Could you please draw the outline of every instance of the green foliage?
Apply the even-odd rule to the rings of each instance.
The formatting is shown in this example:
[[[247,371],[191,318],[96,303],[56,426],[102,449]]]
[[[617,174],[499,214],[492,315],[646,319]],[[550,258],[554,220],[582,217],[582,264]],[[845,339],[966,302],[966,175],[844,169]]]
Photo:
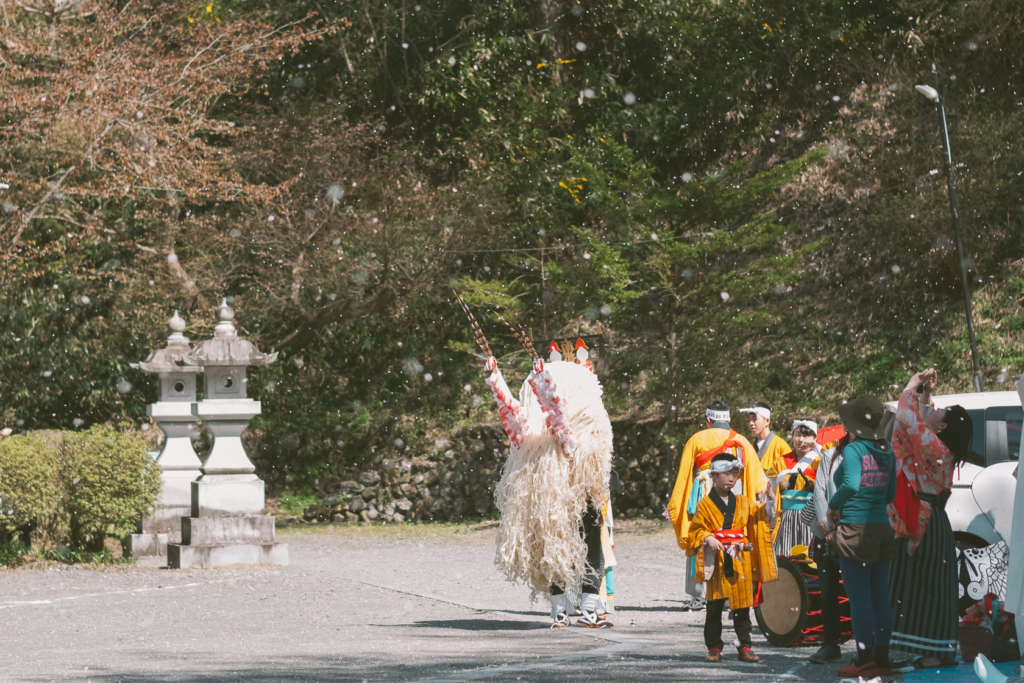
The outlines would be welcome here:
[[[0,542],[10,539],[15,531],[29,531],[41,516],[54,516],[60,502],[57,472],[57,450],[40,437],[16,435],[0,440]]]
[[[294,494],[289,490],[285,489],[280,496],[281,504],[278,509],[285,514],[292,516],[301,516],[308,505],[319,505],[323,503],[323,499],[308,489],[304,489]]]
[[[60,450],[59,471],[64,497],[64,513],[68,519],[71,549],[97,553],[103,550],[103,541],[106,536],[121,537],[133,532],[139,519],[156,504],[161,486],[160,469],[148,454],[145,441],[135,433],[123,431],[107,426],[95,426],[86,431],[65,434]]]
[[[810,413],[827,420],[839,398],[867,391],[885,393],[921,364],[938,364],[947,392],[969,387],[966,337],[936,114],[912,85],[931,82],[931,63],[938,64],[956,169],[985,379],[991,387],[1022,370],[1024,222],[1024,107],[1020,105],[1022,23],[1017,2],[754,0],[565,1],[270,3],[233,0],[190,14],[199,32],[218,18],[241,39],[249,22],[282,26],[314,12],[344,29],[254,57],[260,69],[233,73],[238,94],[202,104],[201,92],[173,104],[205,123],[191,136],[152,134],[153,139],[183,139],[217,167],[212,182],[182,183],[125,134],[103,168],[85,154],[78,125],[50,139],[15,134],[0,167],[15,213],[0,215],[6,246],[28,211],[69,164],[113,174],[101,199],[77,176],[64,180],[65,200],[49,199],[8,252],[0,306],[0,419],[35,429],[142,417],[154,394],[153,378],[128,368],[162,343],[170,310],[180,308],[194,340],[210,336],[213,303],[231,295],[242,333],[263,348],[282,351],[278,364],[251,372],[250,393],[263,401],[256,464],[271,490],[322,490],[326,482],[354,476],[384,450],[409,452],[455,425],[495,420],[476,348],[450,291],[454,286],[472,306],[513,386],[527,369],[526,357],[494,313],[531,329],[540,343],[578,333],[605,334],[605,402],[614,414],[666,418],[684,435],[702,420],[701,404],[713,393],[735,403],[765,398],[780,415]],[[130,35],[149,15],[131,4],[110,35]],[[43,19],[13,15],[19,27],[50,41]],[[141,183],[123,158],[160,177]],[[67,20],[61,36],[91,29]],[[165,119],[145,114],[134,126],[154,126]],[[138,109],[107,97],[113,111]],[[22,97],[27,113],[37,108],[36,97]]]

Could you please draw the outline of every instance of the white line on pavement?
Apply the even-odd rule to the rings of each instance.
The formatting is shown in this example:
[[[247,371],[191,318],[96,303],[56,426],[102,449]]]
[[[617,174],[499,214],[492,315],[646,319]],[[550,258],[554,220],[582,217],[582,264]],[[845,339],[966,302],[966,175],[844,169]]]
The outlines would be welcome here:
[[[214,581],[190,583],[170,586],[148,587],[136,589],[112,591],[100,593],[92,593],[65,597],[40,600],[20,601],[7,601],[0,603],[0,609],[54,604],[60,602],[75,600],[92,597],[100,597],[121,594],[131,594],[155,591],[162,591],[180,589],[224,582],[232,579],[224,579]]]

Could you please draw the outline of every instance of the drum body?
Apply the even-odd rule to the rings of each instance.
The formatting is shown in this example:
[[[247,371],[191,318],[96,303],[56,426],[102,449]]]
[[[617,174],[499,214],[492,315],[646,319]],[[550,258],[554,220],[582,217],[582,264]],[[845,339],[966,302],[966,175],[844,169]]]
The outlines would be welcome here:
[[[761,585],[760,603],[755,608],[755,617],[759,627],[771,644],[782,647],[823,642],[823,630],[817,569],[804,563],[796,563],[790,557],[780,556],[777,559],[779,580]],[[841,642],[845,642],[852,637],[852,626],[850,621],[849,604],[841,581],[839,602]]]

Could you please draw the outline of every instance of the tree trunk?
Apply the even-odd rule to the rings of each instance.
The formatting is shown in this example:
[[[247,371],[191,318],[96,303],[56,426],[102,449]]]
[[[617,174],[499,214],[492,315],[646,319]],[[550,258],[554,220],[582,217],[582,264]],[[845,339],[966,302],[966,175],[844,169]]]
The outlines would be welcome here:
[[[558,23],[561,13],[560,0],[539,0],[538,6],[539,22],[539,29],[548,33],[549,37],[548,46],[548,61],[552,70],[554,82],[557,87],[562,87],[564,83],[564,75],[562,66],[559,62],[564,59],[565,53],[562,37],[562,32]]]

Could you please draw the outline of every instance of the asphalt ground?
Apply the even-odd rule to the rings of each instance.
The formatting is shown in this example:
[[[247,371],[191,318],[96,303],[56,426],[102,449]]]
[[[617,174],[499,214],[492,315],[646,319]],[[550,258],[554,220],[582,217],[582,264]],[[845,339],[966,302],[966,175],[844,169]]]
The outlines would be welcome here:
[[[601,681],[836,681],[835,667],[807,663],[813,648],[774,648],[755,630],[755,649],[763,660],[758,664],[739,663],[729,648],[723,664],[704,664],[703,613],[684,612],[683,558],[669,529],[649,526],[617,530],[616,607],[613,629],[549,628],[547,601],[530,604],[528,588],[507,583],[493,565],[495,530],[445,526],[356,527],[323,525],[282,531],[280,540],[290,543],[290,568],[239,567],[215,570],[166,570],[129,566],[99,568],[54,566],[0,572],[0,681],[130,681],[147,682],[254,681]]]

